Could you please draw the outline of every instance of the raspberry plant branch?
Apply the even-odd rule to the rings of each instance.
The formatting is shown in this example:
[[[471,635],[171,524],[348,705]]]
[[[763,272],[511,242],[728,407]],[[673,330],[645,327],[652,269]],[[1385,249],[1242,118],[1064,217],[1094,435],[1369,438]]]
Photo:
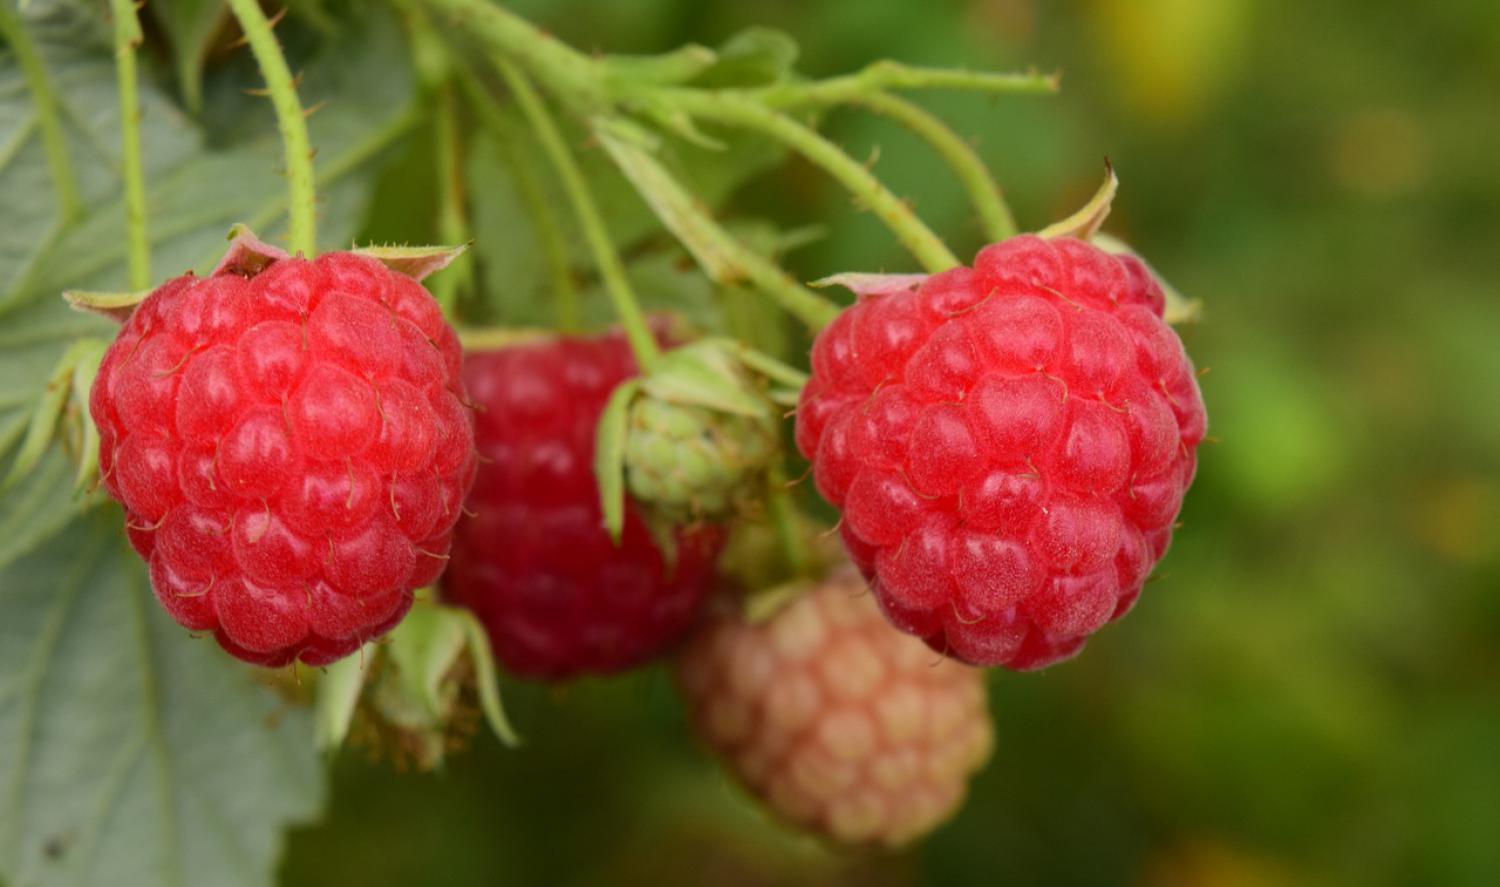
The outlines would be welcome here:
[[[143,39],[133,0],[111,0],[114,28],[117,82],[120,111],[122,176],[124,183],[129,276],[129,287],[135,291],[150,287],[150,250],[147,229],[145,188],[140,133],[141,112],[137,93],[136,48]]]
[[[757,130],[786,144],[831,175],[883,222],[927,271],[934,273],[958,266],[959,261],[938,236],[919,219],[905,201],[895,195],[864,166],[815,130],[785,114],[731,91],[707,92],[692,90],[674,90],[667,101],[690,115],[723,124]]]
[[[11,46],[33,98],[50,173],[64,223],[73,221],[81,215],[83,208],[66,142],[59,99],[42,59],[12,4],[0,1],[0,37]]]
[[[953,171],[965,189],[979,218],[983,234],[991,242],[997,242],[1018,233],[1016,223],[997,183],[972,146],[960,137],[939,118],[909,100],[888,93],[876,92],[861,97],[856,101],[873,111],[888,117],[907,128],[925,141]]]
[[[256,0],[228,0],[230,9],[238,21],[265,80],[267,93],[272,101],[285,151],[286,172],[289,183],[289,244],[292,252],[311,258],[316,255],[316,204],[314,166],[305,114],[296,92],[296,83],[269,22]]]
[[[562,182],[596,262],[617,316],[626,334],[641,371],[647,374],[659,357],[660,350],[645,321],[644,316],[588,186],[557,125],[527,78],[509,62],[497,61],[497,66]]]
[[[995,94],[1043,95],[1056,93],[1059,81],[1056,75],[1046,75],[1035,72],[1017,73],[980,72],[961,69],[911,66],[891,60],[879,60],[854,73],[818,81],[789,82],[746,92],[770,107],[789,107],[811,104],[821,105],[859,101],[864,97],[892,90],[923,89],[940,89],[985,92]]]
[[[459,154],[461,149],[454,92],[450,84],[444,82],[433,94],[435,121],[434,129],[435,177],[437,181],[438,216],[437,223],[438,243],[460,244],[471,242],[465,207],[465,190]],[[459,299],[473,292],[474,283],[473,264],[471,260],[457,270],[433,279],[430,289],[446,316],[453,317],[455,306]]]
[[[838,306],[798,283],[777,265],[736,239],[713,220],[708,211],[644,148],[631,139],[614,134],[607,126],[595,126],[596,134],[617,165],[672,233],[684,244],[706,274],[717,283],[727,284],[746,279],[815,332],[825,326],[838,314]]]
[[[563,332],[575,332],[583,327],[577,287],[569,263],[563,231],[551,204],[544,195],[519,143],[523,136],[512,123],[499,112],[494,102],[472,78],[457,78],[468,102],[476,114],[480,125],[487,129],[501,153],[501,159],[509,169],[543,252],[551,282],[558,328]]]

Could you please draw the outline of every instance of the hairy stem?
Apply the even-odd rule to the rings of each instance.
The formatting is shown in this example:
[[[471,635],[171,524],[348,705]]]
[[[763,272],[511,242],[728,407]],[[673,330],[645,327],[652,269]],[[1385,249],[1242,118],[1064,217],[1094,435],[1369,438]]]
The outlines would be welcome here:
[[[575,107],[596,108],[607,104],[605,79],[599,62],[559,41],[510,11],[482,0],[420,0],[428,9],[443,16],[453,28],[467,33],[535,77],[544,87]]]
[[[692,90],[671,90],[671,102],[693,116],[725,124],[758,130],[786,144],[826,171],[880,219],[927,271],[934,273],[958,266],[960,262],[937,235],[926,226],[903,200],[895,195],[865,167],[819,133],[789,116],[743,96],[729,92],[705,93]]]
[[[872,93],[857,99],[858,103],[901,124],[926,141],[949,166],[959,179],[979,217],[983,233],[991,242],[1005,239],[1017,233],[1016,223],[997,183],[972,146],[960,137],[939,118],[908,100],[886,93]]]
[[[511,64],[501,60],[496,64],[562,182],[595,260],[619,321],[624,329],[642,373],[649,373],[661,353],[651,333],[589,188],[557,125],[538,94],[524,75]]]
[[[749,93],[768,106],[787,107],[812,104],[821,105],[856,101],[866,96],[891,90],[916,89],[940,89],[985,92],[995,94],[1050,94],[1058,91],[1057,75],[980,72],[961,69],[916,67],[889,60],[880,60],[855,73],[816,81],[791,82],[754,90]]]
[[[76,219],[82,214],[83,208],[67,147],[58,97],[42,59],[11,3],[0,1],[0,37],[12,47],[35,104],[45,151],[62,218],[65,223]]]
[[[110,0],[113,17],[120,116],[122,173],[124,184],[129,280],[131,290],[145,290],[151,284],[150,251],[147,228],[145,187],[140,132],[141,112],[137,93],[136,48],[143,39],[133,0]]]
[[[668,228],[686,247],[711,280],[723,284],[747,280],[814,331],[821,329],[838,314],[838,306],[796,282],[781,268],[734,237],[715,221],[701,202],[695,199],[646,149],[610,132],[607,126],[598,125],[594,131],[617,165]]]
[[[496,141],[505,163],[517,187],[518,193],[544,253],[552,288],[558,327],[562,332],[573,332],[581,329],[582,321],[577,287],[569,263],[567,245],[560,222],[524,155],[524,150],[519,143],[523,136],[497,109],[493,98],[470,78],[459,78],[459,82],[480,121]]]
[[[257,0],[228,0],[229,6],[239,23],[263,76],[276,116],[285,152],[286,171],[289,182],[289,244],[292,251],[310,258],[316,255],[316,201],[313,157],[304,112],[296,92],[296,83],[279,44]]]
[[[440,243],[454,245],[466,243],[471,240],[465,206],[465,191],[460,159],[461,147],[454,96],[451,86],[444,84],[434,94],[436,119],[434,130],[435,152],[435,174],[438,185],[438,239]],[[474,266],[472,259],[434,280],[432,291],[445,315],[451,319],[458,300],[472,293],[474,284]]]

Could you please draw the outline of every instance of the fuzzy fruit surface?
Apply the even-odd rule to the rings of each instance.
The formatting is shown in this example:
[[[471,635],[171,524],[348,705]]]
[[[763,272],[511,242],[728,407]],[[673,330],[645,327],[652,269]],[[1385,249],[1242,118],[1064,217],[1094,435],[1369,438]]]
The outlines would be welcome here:
[[[393,628],[411,605],[413,589],[433,583],[445,564],[454,523],[477,466],[470,410],[464,405],[458,340],[421,284],[366,257],[334,252],[315,259],[281,258],[250,278],[227,270],[202,279],[189,275],[169,280],[139,304],[103,359],[89,405],[101,436],[100,471],[109,492],[125,507],[130,541],[148,563],[154,594],[173,619],[192,631],[212,633],[233,656],[263,666],[330,663]]]
[[[616,547],[604,528],[592,463],[597,421],[614,386],[639,372],[623,335],[588,338],[561,338],[467,356],[463,373],[476,404],[476,441],[483,460],[464,518],[456,530],[452,564],[443,583],[449,601],[471,609],[487,629],[496,656],[508,670],[520,676],[549,679],[618,672],[651,660],[681,635],[697,616],[710,584],[723,534],[713,526],[678,533],[675,563],[669,563],[628,500],[622,542]]]
[[[1152,568],[1165,552],[1205,434],[1206,416],[1193,368],[1176,333],[1164,322],[1162,290],[1139,259],[1111,255],[1076,239],[1044,240],[1028,234],[981,249],[973,266],[934,274],[915,287],[861,298],[818,335],[797,419],[797,446],[813,462],[816,487],[843,512],[841,535],[892,622],[944,653],[974,664],[1034,670],[1077,654],[1091,633],[1130,610]]]
[[[628,486],[632,495],[669,516],[681,519],[724,516],[775,456],[777,439],[775,423],[764,419],[721,413],[702,407],[669,403],[645,395],[632,404],[625,456]]]
[[[695,634],[678,659],[677,675],[698,732],[743,784],[785,821],[844,844],[898,846],[930,832],[960,805],[970,776],[988,760],[993,742],[981,672],[959,663],[934,656],[922,643],[891,628],[868,593],[864,580],[847,567],[782,609],[763,624],[749,625],[736,615],[721,615]]]

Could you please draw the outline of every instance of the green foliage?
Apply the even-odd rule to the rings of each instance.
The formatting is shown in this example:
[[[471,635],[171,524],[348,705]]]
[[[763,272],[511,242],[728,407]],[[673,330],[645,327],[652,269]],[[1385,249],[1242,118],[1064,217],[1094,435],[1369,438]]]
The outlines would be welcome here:
[[[0,786],[0,878],[19,885],[106,884],[116,887],[204,884],[269,885],[287,823],[308,820],[322,804],[322,780],[312,743],[310,718],[281,699],[207,640],[192,639],[157,607],[141,565],[120,539],[121,514],[114,509],[82,519],[0,572]]]

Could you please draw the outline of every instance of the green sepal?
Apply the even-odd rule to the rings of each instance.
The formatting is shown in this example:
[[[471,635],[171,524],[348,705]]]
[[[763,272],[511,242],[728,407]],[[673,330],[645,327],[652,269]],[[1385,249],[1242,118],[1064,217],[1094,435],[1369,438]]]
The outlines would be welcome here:
[[[445,268],[465,252],[470,244],[465,243],[457,246],[366,246],[350,250],[355,254],[375,259],[390,269],[419,281],[432,274]]]
[[[212,271],[211,275],[229,272],[252,278],[273,262],[291,257],[286,251],[264,242],[245,224],[237,223],[232,226],[226,238],[231,244]]]
[[[824,288],[838,286],[845,288],[859,296],[878,296],[910,291],[919,287],[928,275],[917,273],[889,273],[844,272],[820,278],[807,284],[814,288]]]
[[[45,454],[56,437],[58,427],[71,398],[75,398],[85,427],[80,457],[88,450],[88,433],[93,430],[92,461],[97,467],[98,437],[87,414],[88,393],[107,345],[96,339],[81,339],[64,351],[36,402],[27,423],[26,431],[8,474],[0,486],[0,490],[7,489],[33,469]],[[87,384],[80,390],[74,378],[81,368],[86,373]]]
[[[748,87],[775,85],[789,79],[799,52],[797,42],[789,35],[779,30],[756,26],[738,32],[722,44],[717,51],[717,61],[693,80],[693,86],[707,88]]]
[[[364,645],[359,652],[328,665],[318,679],[314,709],[314,734],[316,747],[326,752],[333,752],[340,748],[347,737],[370,668],[378,654],[378,646],[372,643]]]
[[[509,721],[502,707],[495,661],[486,631],[470,611],[459,608],[442,607],[462,624],[474,670],[475,686],[482,711],[492,730],[503,743],[511,747],[519,746],[522,740]]]
[[[650,396],[667,402],[699,406],[729,414],[755,418],[767,414],[766,398],[750,385],[738,362],[722,341],[709,339],[691,343],[664,353],[653,372],[642,383],[643,390]]]
[[[103,292],[76,290],[65,290],[61,297],[76,311],[100,315],[121,324],[127,322],[138,304],[151,294],[151,290],[144,290],[136,292]]]
[[[694,122],[692,117],[668,101],[664,101],[652,96],[638,98],[632,103],[637,111],[661,128],[678,136],[690,143],[709,150],[720,151],[726,150],[727,144],[702,132]]]
[[[596,429],[594,471],[599,492],[601,511],[606,529],[617,546],[620,542],[623,531],[625,504],[625,454],[630,406],[642,387],[639,379],[630,379],[619,384],[612,392],[600,416]]]
[[[88,409],[91,391],[97,376],[104,355],[110,345],[100,340],[86,339],[73,346],[79,351],[79,358],[72,371],[71,394],[72,402],[77,406],[81,440],[78,454],[79,468],[75,481],[75,494],[83,493],[91,486],[97,477],[101,439],[97,428]]]
[[[1118,188],[1118,179],[1110,162],[1106,158],[1105,165],[1106,174],[1104,182],[1089,201],[1074,214],[1037,232],[1040,237],[1048,239],[1064,237],[1072,237],[1087,241],[1094,236],[1107,217]]]
[[[1165,299],[1164,321],[1174,325],[1196,321],[1200,316],[1202,308],[1202,300],[1186,298],[1176,288],[1171,285],[1143,258],[1128,244],[1119,238],[1100,232],[1095,235],[1092,242],[1095,246],[1111,254],[1132,256],[1145,264],[1164,293]]]

